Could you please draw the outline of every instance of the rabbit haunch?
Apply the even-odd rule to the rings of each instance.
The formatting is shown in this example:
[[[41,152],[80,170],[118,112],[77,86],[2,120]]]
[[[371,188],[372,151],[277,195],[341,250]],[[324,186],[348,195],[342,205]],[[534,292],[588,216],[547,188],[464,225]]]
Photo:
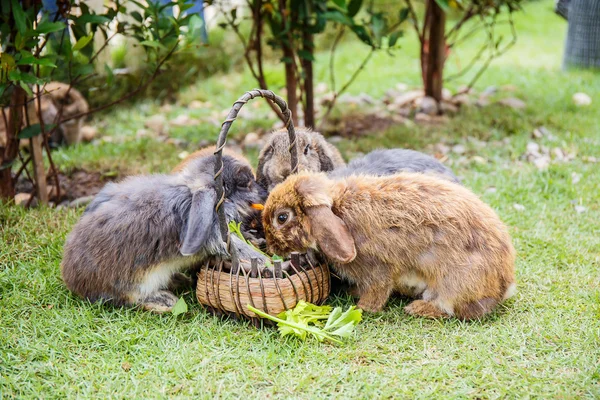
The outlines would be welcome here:
[[[139,304],[148,309],[161,312],[169,311],[178,298],[167,289],[175,284],[188,281],[180,272],[210,256],[227,257],[227,251],[221,237],[215,208],[217,197],[213,176],[214,168],[214,156],[192,159],[179,172],[174,174],[130,177],[119,183],[108,183],[89,205],[67,239],[62,264],[62,276],[68,288],[80,296],[92,301],[107,300],[119,305]],[[242,220],[251,210],[250,204],[264,201],[264,190],[257,185],[248,163],[226,155],[223,159],[224,165],[223,176],[226,200],[223,205],[228,220]]]
[[[353,176],[333,181],[324,174],[303,173],[290,177],[274,189],[267,200],[263,214],[263,222],[268,246],[271,251],[281,254],[315,248],[327,257],[338,274],[354,283],[360,298],[358,306],[368,311],[381,311],[392,293],[396,292],[418,298],[405,308],[411,314],[430,317],[455,316],[462,319],[478,318],[490,312],[498,303],[512,294],[515,289],[514,266],[515,254],[507,229],[491,208],[466,188],[436,177],[417,173],[405,173],[384,177]]]

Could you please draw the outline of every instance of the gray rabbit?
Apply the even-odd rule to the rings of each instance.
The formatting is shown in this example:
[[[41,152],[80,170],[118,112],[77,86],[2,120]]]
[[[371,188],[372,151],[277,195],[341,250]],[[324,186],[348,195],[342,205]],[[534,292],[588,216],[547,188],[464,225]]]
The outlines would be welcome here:
[[[209,256],[229,257],[221,237],[215,208],[217,197],[213,175],[215,161],[213,155],[190,160],[181,171],[168,175],[137,176],[128,178],[119,183],[108,183],[89,205],[67,239],[61,268],[63,279],[69,289],[89,301],[106,300],[118,305],[139,305],[148,310],[163,312],[170,311],[178,299],[170,290],[179,282],[190,282],[181,272]],[[241,221],[252,212],[251,204],[263,202],[267,194],[256,182],[249,163],[240,158],[223,155],[223,176],[226,200],[223,204],[228,220]],[[234,247],[240,241],[233,239]]]
[[[433,174],[459,184],[460,181],[449,168],[433,157],[417,151],[405,149],[380,149],[373,151],[362,157],[352,160],[346,167],[338,169],[328,173],[329,177],[334,178],[344,178],[354,175],[384,176],[391,175],[401,172],[416,172],[420,173]]]
[[[298,171],[326,172],[346,166],[340,152],[320,134],[304,128],[296,128],[298,155]],[[274,131],[260,153],[257,171],[257,182],[265,189],[272,190],[274,186],[283,181],[290,175],[291,166],[289,148],[289,138],[286,130]]]

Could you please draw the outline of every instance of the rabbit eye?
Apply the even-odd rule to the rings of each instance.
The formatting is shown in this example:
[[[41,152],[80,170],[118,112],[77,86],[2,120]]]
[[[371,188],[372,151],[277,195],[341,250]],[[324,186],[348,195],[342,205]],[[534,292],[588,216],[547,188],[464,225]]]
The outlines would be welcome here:
[[[304,149],[304,155],[307,155],[310,149],[310,144],[307,144]]]
[[[284,210],[275,214],[274,225],[281,227],[290,221],[292,217],[292,212],[289,210]]]

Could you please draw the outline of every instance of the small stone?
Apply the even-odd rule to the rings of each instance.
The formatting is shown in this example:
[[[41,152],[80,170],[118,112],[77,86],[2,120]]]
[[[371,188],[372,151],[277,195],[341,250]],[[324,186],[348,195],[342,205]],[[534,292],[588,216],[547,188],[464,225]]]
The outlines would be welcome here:
[[[66,200],[57,205],[56,209],[59,210],[63,209],[68,207],[70,203],[68,200]]]
[[[139,129],[136,133],[136,138],[139,139],[151,136],[151,132],[146,129]]]
[[[448,154],[450,151],[451,150],[449,146],[448,146],[443,143],[437,143],[434,147],[434,149],[435,151],[444,155]]]
[[[587,162],[592,163],[597,163],[599,161],[596,157],[590,156],[584,156],[582,159]]]
[[[427,96],[426,97],[420,98],[417,104],[419,108],[419,112],[432,116],[438,114],[438,106],[437,102],[434,98]]]
[[[548,168],[550,164],[550,158],[547,156],[542,156],[533,160],[533,164],[539,169],[537,170],[544,170]]]
[[[556,161],[565,161],[568,157],[565,153],[561,148],[555,148],[552,150],[552,154],[553,154]]]
[[[460,106],[467,106],[471,104],[472,102],[471,98],[468,94],[464,93],[460,94],[458,94],[452,97],[452,102],[457,105]]]
[[[534,142],[529,142],[527,145],[526,150],[527,148],[527,153],[534,154],[539,154],[540,148],[539,144],[538,144]]]
[[[86,142],[90,142],[95,139],[98,135],[98,130],[97,128],[93,126],[86,125],[80,128],[80,137],[82,141]]]
[[[578,92],[573,95],[572,99],[575,105],[580,106],[589,106],[592,102],[592,98],[588,95],[586,93]]]
[[[326,83],[324,82],[320,82],[315,86],[315,90],[314,88],[316,94],[322,94],[326,93],[328,88]]]
[[[461,85],[457,90],[457,93],[461,93],[470,94],[473,92],[473,88],[465,85]]]
[[[163,113],[167,113],[171,111],[172,111],[172,105],[167,103],[167,104],[162,105],[159,110]]]
[[[513,206],[514,209],[518,211],[524,211],[525,209],[526,208],[522,205],[517,203],[514,203]]]
[[[189,156],[189,152],[185,151],[183,151],[178,154],[178,158],[183,160],[184,159]]]
[[[515,109],[523,109],[526,107],[526,103],[520,99],[513,97],[509,97],[501,100],[498,103],[505,106]]]
[[[200,124],[200,121],[196,119],[190,118],[188,115],[182,114],[170,121],[170,125],[178,127],[188,126],[192,126]]]
[[[395,87],[398,91],[403,92],[405,92],[409,90],[409,86],[407,84],[403,83],[397,83]]]
[[[574,185],[578,183],[580,181],[581,177],[578,173],[574,172],[572,172],[571,176],[572,180],[572,184]]]
[[[15,195],[14,200],[16,205],[20,206],[25,207],[30,200],[32,196],[32,194],[28,193],[19,193]],[[33,200],[32,203],[30,204],[33,204]]]
[[[484,158],[480,156],[475,156],[471,158],[473,159],[472,160],[478,164],[483,165],[487,164],[487,160]]]
[[[480,96],[475,103],[476,106],[479,107],[485,107],[489,105],[490,103],[489,99],[487,97],[481,96]]]
[[[401,107],[408,104],[412,103],[417,99],[423,97],[424,93],[422,90],[413,90],[415,91],[410,91],[405,93],[398,97],[393,100],[393,104],[397,107]]]
[[[124,362],[121,364],[121,368],[126,372],[130,371],[132,366],[129,362]]]
[[[417,113],[414,118],[415,122],[430,122],[432,121],[432,117],[429,115],[422,113]]]
[[[159,135],[165,133],[166,121],[167,123],[165,116],[161,114],[158,114],[151,117],[147,120],[145,121],[144,126]]]
[[[483,96],[488,97],[498,92],[498,88],[495,86],[489,86],[480,94]]]
[[[579,214],[586,212],[587,208],[583,206],[579,205],[575,206],[575,211]]]
[[[81,197],[70,202],[68,206],[70,208],[75,208],[89,204],[94,198],[96,196],[91,195],[87,196]]]
[[[443,88],[442,91],[442,100],[449,101],[452,99],[452,93],[449,89],[445,88]]]
[[[497,188],[495,187],[490,187],[485,190],[485,193],[488,193],[493,194],[497,192]]]
[[[456,154],[463,154],[467,151],[466,150],[465,146],[461,144],[457,144],[452,147],[452,152]]]

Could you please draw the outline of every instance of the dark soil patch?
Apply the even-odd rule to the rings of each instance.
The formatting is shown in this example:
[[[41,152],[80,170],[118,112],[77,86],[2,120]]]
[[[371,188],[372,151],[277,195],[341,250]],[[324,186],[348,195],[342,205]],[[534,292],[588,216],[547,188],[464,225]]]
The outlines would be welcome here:
[[[329,136],[338,135],[347,138],[359,137],[367,135],[373,132],[380,132],[385,130],[394,125],[399,123],[392,118],[385,116],[381,116],[374,114],[352,114],[343,116],[342,118],[333,120],[322,128],[322,132]]]
[[[118,176],[108,176],[96,171],[91,172],[83,170],[74,170],[69,174],[65,174],[59,171],[60,198],[56,198],[55,193],[49,200],[57,204],[65,201],[71,201],[83,197],[96,195],[104,186],[105,184],[118,178]],[[31,182],[21,176],[16,185],[16,193],[34,193],[34,188]],[[49,177],[47,181],[48,186],[56,186],[56,181],[54,177]]]

